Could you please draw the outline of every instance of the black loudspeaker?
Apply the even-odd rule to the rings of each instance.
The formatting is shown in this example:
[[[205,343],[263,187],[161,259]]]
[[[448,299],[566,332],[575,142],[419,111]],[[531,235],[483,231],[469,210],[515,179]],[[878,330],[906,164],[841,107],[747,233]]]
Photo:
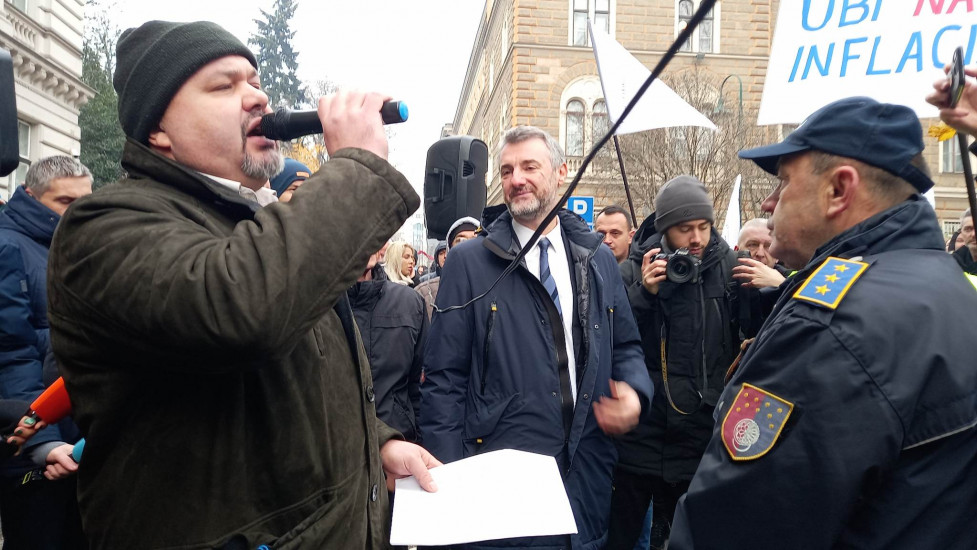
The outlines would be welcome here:
[[[19,151],[16,100],[14,81],[14,75],[12,59],[8,51],[0,49],[0,177],[8,175],[19,166]],[[11,195],[14,190],[10,190]]]
[[[424,198],[425,218],[429,238],[444,240],[451,225],[458,219],[467,216],[479,219],[486,202],[485,178],[488,164],[488,148],[484,142],[476,138],[468,136],[452,136],[440,140],[428,149],[424,185]]]

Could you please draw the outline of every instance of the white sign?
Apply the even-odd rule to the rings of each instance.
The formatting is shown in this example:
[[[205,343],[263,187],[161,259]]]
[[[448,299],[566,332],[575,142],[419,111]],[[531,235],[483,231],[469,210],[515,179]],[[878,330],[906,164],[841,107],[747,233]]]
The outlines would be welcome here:
[[[516,450],[501,450],[475,456],[432,469],[431,474],[438,486],[437,492],[428,493],[421,489],[415,478],[397,479],[391,530],[391,545],[447,545],[517,537],[571,534],[577,533],[576,523],[555,458]]]
[[[780,2],[779,11],[757,124],[799,123],[815,110],[838,99],[854,96],[868,96],[879,101],[909,106],[922,118],[937,116],[937,110],[925,102],[925,97],[932,89],[932,83],[943,76],[943,66],[950,63],[954,48],[962,46],[966,65],[974,64],[977,41],[977,13],[974,0],[791,0]]]
[[[741,175],[737,175],[734,185],[733,191],[731,193],[724,222],[722,237],[730,247],[735,247],[738,243],[738,236],[741,228],[740,211],[740,197]]]
[[[623,46],[601,30],[593,28],[588,22],[596,61],[610,121],[616,122],[634,96],[652,72],[627,51]],[[680,126],[698,126],[716,130],[716,126],[704,115],[689,104],[663,82],[655,79],[615,133],[621,135],[653,129]]]

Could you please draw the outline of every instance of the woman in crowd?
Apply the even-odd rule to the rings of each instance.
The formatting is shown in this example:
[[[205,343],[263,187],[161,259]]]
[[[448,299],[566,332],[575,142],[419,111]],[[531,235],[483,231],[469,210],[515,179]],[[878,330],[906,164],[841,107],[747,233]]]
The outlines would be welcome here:
[[[415,253],[413,247],[408,243],[404,241],[395,241],[387,248],[386,257],[386,261],[384,268],[390,281],[408,286],[413,287],[413,274],[415,262]]]

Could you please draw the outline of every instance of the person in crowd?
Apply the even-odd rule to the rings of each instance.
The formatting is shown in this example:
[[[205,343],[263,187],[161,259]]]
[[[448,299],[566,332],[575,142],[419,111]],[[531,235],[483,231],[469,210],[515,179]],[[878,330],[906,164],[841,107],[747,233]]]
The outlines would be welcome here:
[[[72,157],[59,155],[44,158],[30,165],[24,185],[16,189],[7,207],[0,215],[0,392],[4,398],[32,402],[46,387],[43,370],[44,359],[50,344],[47,310],[47,272],[49,248],[56,227],[69,206],[78,199],[92,192],[92,176],[88,168]],[[5,544],[13,548],[85,548],[75,494],[77,465],[71,457],[73,445],[80,437],[74,428],[62,433],[61,426],[53,425],[27,442],[21,456],[6,461],[1,468],[0,507]]]
[[[442,240],[437,243],[434,253],[434,261],[432,262],[430,270],[421,277],[419,285],[414,288],[419,290],[421,287],[420,285],[432,279],[439,278],[445,261],[447,249],[447,242]]]
[[[710,548],[844,548],[931,549],[977,547],[972,510],[977,509],[977,371],[973,367],[973,326],[969,317],[977,308],[977,293],[946,252],[935,213],[922,194],[933,186],[923,155],[923,135],[919,119],[911,109],[856,96],[833,102],[815,112],[781,143],[739,152],[781,181],[761,206],[771,216],[772,254],[799,271],[790,279],[770,318],[731,376],[716,412],[717,426],[688,492],[675,511],[670,550]],[[745,494],[757,505],[744,504]]]
[[[768,252],[772,240],[767,219],[753,219],[743,224],[738,237],[738,265],[733,268],[733,277],[740,282],[735,298],[735,312],[741,335],[744,338],[754,338],[779,297],[778,287],[793,273]],[[742,253],[748,253],[750,257],[742,257]]]
[[[971,210],[967,208],[960,217],[960,228],[958,238],[960,245],[955,248],[952,254],[962,268],[969,274],[977,274],[977,237],[975,237],[974,220],[971,214]]]
[[[620,268],[641,336],[646,366],[657,389],[649,414],[633,432],[619,439],[620,460],[616,469],[609,547],[631,550],[639,536],[648,505],[652,503],[651,548],[664,548],[677,499],[685,492],[712,433],[713,412],[723,388],[725,373],[739,349],[738,332],[732,310],[732,270],[736,263],[734,254],[713,226],[714,206],[704,185],[692,176],[682,175],[668,181],[655,198],[655,214],[647,219],[637,233],[629,258]]]
[[[53,345],[87,446],[77,483],[84,528],[93,548],[325,548],[338,547],[381,548],[387,545],[387,490],[395,478],[414,474],[424,488],[435,490],[428,468],[439,464],[431,455],[376,418],[371,374],[345,293],[375,252],[420,204],[409,182],[386,161],[387,143],[379,113],[384,95],[345,91],[318,99],[318,111],[329,159],[288,203],[280,204],[267,182],[283,168],[278,144],[259,135],[260,116],[271,111],[260,85],[255,57],[239,40],[215,23],[151,21],[120,34],[113,84],[118,94],[119,119],[127,139],[121,160],[127,178],[77,202],[63,218],[51,245],[48,303]]]
[[[440,274],[447,257],[447,253],[453,246],[470,239],[474,238],[480,223],[473,217],[461,217],[453,223],[446,234],[446,249],[440,254],[436,248],[436,257],[440,258],[439,274],[437,278],[426,281],[419,285],[415,289],[424,299],[429,319],[433,316],[434,307],[440,284]]]
[[[299,161],[289,158],[283,158],[283,170],[269,180],[269,184],[271,189],[275,191],[279,201],[284,202],[288,202],[291,198],[293,194],[311,175],[311,170]]]
[[[749,258],[738,258],[740,265],[734,267],[734,277],[741,280],[744,285],[755,288],[778,287],[792,272],[788,269],[769,253],[769,247],[772,241],[767,219],[758,218],[750,220],[743,224],[738,237],[737,250],[749,252]]]
[[[619,264],[623,263],[628,257],[633,237],[636,231],[628,214],[622,207],[615,205],[610,205],[601,210],[596,219],[593,230],[604,235],[603,242],[610,248]]]
[[[384,266],[388,279],[393,282],[413,288],[413,276],[415,261],[415,255],[414,248],[408,243],[404,241],[394,241],[388,247],[386,251],[386,262]]]
[[[387,280],[384,271],[374,269],[378,262],[378,254],[373,254],[358,281],[347,292],[372,373],[377,416],[388,425],[396,429],[409,441],[418,441],[417,418],[420,405],[420,386],[424,346],[429,322],[422,297],[415,291]]]
[[[554,138],[539,128],[521,125],[505,132],[498,157],[505,204],[486,209],[477,237],[451,247],[437,298],[438,313],[434,315],[424,361],[426,379],[422,384],[421,435],[427,449],[447,462],[498,449],[517,449],[556,457],[562,474],[578,529],[575,535],[505,541],[508,546],[587,549],[601,548],[606,541],[613,468],[616,458],[612,437],[630,431],[650,404],[652,389],[642,358],[639,337],[613,255],[580,218],[560,208],[558,216],[541,228],[542,221],[558,202],[558,192],[568,172],[563,153]],[[489,290],[537,229],[543,233],[514,272]],[[460,306],[486,290],[489,294],[467,306],[449,310],[449,306]]]
[[[448,248],[450,249],[464,241],[469,240],[474,238],[477,230],[480,225],[479,221],[472,217],[464,217],[455,221],[449,229],[447,236]]]

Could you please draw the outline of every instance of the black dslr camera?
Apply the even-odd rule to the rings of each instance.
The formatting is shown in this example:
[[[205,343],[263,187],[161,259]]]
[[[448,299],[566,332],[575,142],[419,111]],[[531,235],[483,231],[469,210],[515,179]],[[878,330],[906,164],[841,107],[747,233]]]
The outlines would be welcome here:
[[[666,268],[666,277],[668,281],[679,284],[689,282],[698,282],[699,278],[699,269],[702,262],[697,256],[690,254],[688,248],[682,248],[670,254],[658,253],[653,260],[665,259],[667,263]]]

